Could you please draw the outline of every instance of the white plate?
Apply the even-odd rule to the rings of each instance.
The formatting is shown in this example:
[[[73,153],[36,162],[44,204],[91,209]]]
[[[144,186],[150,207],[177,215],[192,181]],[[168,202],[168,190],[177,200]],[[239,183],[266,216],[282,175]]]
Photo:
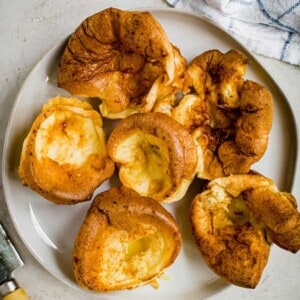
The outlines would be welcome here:
[[[61,94],[67,95],[66,91],[56,88],[56,78],[58,62],[66,41],[66,39],[49,51],[37,64],[24,83],[14,104],[6,134],[3,157],[3,178],[5,195],[9,211],[15,226],[23,241],[34,256],[49,272],[68,285],[74,288],[78,288],[73,278],[71,264],[71,252],[74,238],[83,220],[90,203],[78,204],[74,206],[58,206],[43,199],[38,195],[22,185],[17,173],[22,143],[33,121],[40,111],[43,103],[49,98]],[[209,22],[194,14],[173,9],[153,9],[152,12],[162,25],[171,40],[181,51],[188,61],[203,51],[215,48],[224,51],[234,48],[242,50],[249,56],[250,62],[246,77],[264,84],[273,93],[275,108],[275,116],[268,149],[262,160],[254,166],[256,170],[273,179],[282,190],[291,191],[296,163],[297,149],[297,138],[295,122],[286,98],[270,77],[255,60],[250,53],[229,35]],[[166,206],[175,215],[181,227],[184,241],[180,255],[166,273],[170,278],[166,280],[160,279],[160,288],[156,290],[150,286],[143,287],[130,291],[123,291],[105,294],[105,299],[155,299],[180,299],[197,294],[199,299],[217,293],[228,285],[207,269],[193,241],[188,216],[189,203],[199,183],[196,179],[188,195],[182,201]],[[96,192],[108,189],[115,181],[111,180],[104,183]]]

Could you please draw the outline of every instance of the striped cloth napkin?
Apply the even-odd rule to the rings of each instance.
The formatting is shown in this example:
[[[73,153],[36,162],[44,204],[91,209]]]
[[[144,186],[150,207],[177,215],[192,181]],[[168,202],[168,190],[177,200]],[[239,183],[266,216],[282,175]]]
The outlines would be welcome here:
[[[300,66],[300,1],[284,0],[166,0],[172,7],[188,9],[201,14],[205,16],[229,32],[254,52],[286,62]]]

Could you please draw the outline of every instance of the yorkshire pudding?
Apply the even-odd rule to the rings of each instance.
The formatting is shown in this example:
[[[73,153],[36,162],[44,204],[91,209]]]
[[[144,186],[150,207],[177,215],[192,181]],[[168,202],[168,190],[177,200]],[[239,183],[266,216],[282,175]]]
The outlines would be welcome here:
[[[197,177],[204,179],[211,179],[232,174],[245,174],[249,172],[251,165],[259,160],[265,152],[268,144],[268,135],[271,129],[273,118],[273,102],[271,94],[266,88],[255,82],[248,80],[244,80],[248,59],[242,52],[231,50],[224,54],[217,50],[210,50],[196,57],[188,66],[187,72],[190,76],[192,92],[188,94],[175,106],[169,106],[168,114],[189,129],[196,143],[198,152],[198,160]],[[155,111],[163,111],[159,107]],[[167,107],[163,107],[164,113]]]
[[[195,144],[191,136],[183,126],[168,116],[162,113],[153,113],[139,113],[129,116],[121,121],[113,130],[108,140],[107,147],[108,153],[112,160],[116,162],[119,167],[119,177],[123,185],[131,188],[143,196],[148,196],[160,202],[170,202],[179,200],[184,196],[188,188],[194,177],[197,164],[197,154]]]
[[[255,174],[246,174],[244,175],[234,175],[215,179],[209,182],[205,190],[194,198],[190,212],[193,234],[197,245],[207,265],[220,276],[232,283],[243,287],[254,288],[258,283],[268,259],[269,253],[269,244],[273,242],[285,249],[295,252],[300,249],[300,214],[297,210],[295,200],[291,194],[280,192],[271,179]]]
[[[181,55],[178,49],[172,45],[162,27],[152,15],[148,12],[126,11],[114,8],[108,8],[87,18],[79,26],[71,36],[61,58],[58,76],[58,86],[63,88],[75,95],[100,98],[102,102],[100,109],[102,115],[112,119],[123,118],[132,113],[150,111],[158,97],[165,97],[166,87],[168,87],[167,95],[171,95],[183,82],[182,78],[186,64],[186,60]]]
[[[100,115],[95,111],[91,105],[75,98],[57,97],[49,100],[43,107],[42,111],[34,122],[24,142],[21,157],[19,169],[19,174],[24,184],[47,199],[57,204],[72,204],[83,201],[89,200],[95,190],[101,183],[112,175],[114,171],[114,162],[107,156],[105,134],[102,128],[102,120]]]
[[[150,198],[140,196],[131,189],[124,187],[115,187],[96,196],[77,235],[73,250],[73,269],[76,280],[80,286],[95,291],[109,291],[135,288],[139,286],[154,282],[176,258],[180,250],[182,241],[178,225],[170,213],[156,201]]]

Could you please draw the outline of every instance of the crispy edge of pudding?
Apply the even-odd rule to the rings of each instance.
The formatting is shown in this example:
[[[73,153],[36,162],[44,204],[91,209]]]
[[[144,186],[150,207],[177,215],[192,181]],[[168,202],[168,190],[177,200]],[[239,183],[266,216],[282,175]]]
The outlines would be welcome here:
[[[136,114],[132,115],[121,121],[114,129],[109,137],[107,145],[108,154],[117,164],[119,168],[119,176],[122,184],[133,189],[142,195],[151,197],[160,202],[171,202],[179,200],[184,196],[195,175],[197,160],[196,146],[190,134],[180,123],[163,113],[154,113],[153,112]]]
[[[214,49],[204,52],[196,57],[188,64],[187,71],[189,77],[188,82],[190,91],[184,94],[183,98],[174,105],[170,104],[163,106],[158,110],[167,114],[185,126],[191,133],[197,146],[198,158],[197,177],[208,180],[233,174],[247,174],[253,163],[259,161],[266,151],[268,143],[268,136],[272,126],[274,109],[272,96],[268,89],[256,82],[244,79],[248,62],[247,55],[234,49],[224,53]]]
[[[234,175],[211,180],[203,192],[195,196],[190,209],[190,216],[195,242],[207,265],[217,274],[233,284],[244,287],[255,288],[267,263],[269,254],[269,244],[273,242],[282,248],[296,253],[300,247],[300,215],[294,198],[291,194],[279,191],[274,182],[270,179],[258,174],[244,174],[242,175]]]
[[[101,114],[108,118],[115,119],[123,118],[135,112],[145,112],[151,110],[157,98],[164,97],[167,87],[169,96],[177,86],[182,84],[182,74],[185,70],[186,61],[177,48],[171,44],[163,28],[150,12],[146,12],[121,10],[116,8],[108,8],[89,17],[82,22],[71,36],[61,58],[58,76],[58,86],[65,89],[74,95],[100,98],[102,102],[100,106]]]
[[[18,173],[24,185],[29,187],[46,199],[57,204],[75,204],[79,202],[90,200],[95,189],[99,186],[114,173],[114,163],[108,156],[106,148],[106,138],[102,126],[102,119],[98,112],[94,110],[92,106],[86,102],[73,98],[59,96],[50,99],[44,105],[40,114],[36,117],[28,134],[24,141],[18,171]]]
[[[180,251],[182,242],[181,233],[174,217],[158,202],[150,198],[141,196],[129,188],[123,187],[114,187],[107,191],[101,193],[96,196],[77,235],[74,245],[72,257],[74,274],[77,282],[81,287],[98,292],[103,291],[111,291],[125,289],[132,289],[145,284],[152,284],[174,262]]]

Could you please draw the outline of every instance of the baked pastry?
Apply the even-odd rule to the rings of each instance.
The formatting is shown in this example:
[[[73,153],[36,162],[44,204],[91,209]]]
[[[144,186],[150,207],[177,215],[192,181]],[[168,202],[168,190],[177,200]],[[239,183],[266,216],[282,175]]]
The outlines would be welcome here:
[[[215,272],[229,282],[244,287],[254,288],[258,283],[268,260],[269,252],[269,244],[273,242],[285,249],[295,252],[300,249],[300,214],[297,210],[295,201],[292,195],[288,193],[280,192],[272,180],[257,174],[247,174],[243,175],[234,175],[215,179],[209,182],[205,190],[196,196],[192,202],[190,213],[194,239],[207,265]]]
[[[292,194],[284,192],[279,192],[275,185],[273,184],[268,186],[246,191],[244,194],[244,198],[250,211],[255,219],[256,219],[263,223],[268,235],[269,239],[283,249],[296,253],[300,248],[300,214],[297,210],[297,202]]]
[[[119,178],[123,185],[131,188],[143,196],[148,196],[160,202],[170,202],[179,200],[184,196],[195,175],[197,163],[197,154],[195,144],[191,136],[183,126],[168,116],[162,113],[148,113],[139,113],[129,116],[118,123],[110,135],[107,144],[108,155],[116,162],[119,168]]]
[[[72,94],[87,97],[96,97],[101,99],[100,111],[103,116],[113,119],[123,118],[130,114],[137,112],[146,112],[151,110],[157,98],[166,97],[165,88],[169,96],[184,83],[181,74],[185,72],[186,60],[181,55],[179,49],[172,45],[163,29],[156,19],[149,12],[127,11],[114,8],[108,8],[87,18],[79,26],[71,36],[61,58],[58,76],[58,86],[64,88]]]
[[[178,225],[172,215],[161,205],[153,199],[139,196],[135,191],[125,187],[115,187],[96,196],[77,235],[73,250],[73,268],[76,281],[82,287],[95,291],[109,291],[135,288],[142,285],[151,284],[174,262],[180,250],[182,241]]]
[[[198,150],[198,161],[197,176],[202,179],[210,180],[214,178],[235,174],[245,174],[249,172],[251,165],[259,160],[266,151],[268,143],[268,135],[271,129],[273,117],[273,101],[270,92],[258,83],[248,80],[244,80],[248,59],[244,54],[236,50],[231,50],[224,54],[217,50],[211,50],[203,53],[192,60],[188,67],[187,71],[190,76],[192,92],[184,96],[178,105],[170,105],[168,110],[166,106],[160,107],[156,106],[155,111],[162,111],[168,114],[189,129],[192,134]]]
[[[114,162],[107,156],[105,134],[102,128],[102,120],[100,115],[95,111],[91,105],[75,98],[57,97],[51,99],[43,106],[42,111],[35,120],[23,144],[19,169],[19,174],[24,184],[47,199],[57,204],[72,204],[88,200],[90,199],[95,189],[105,180],[112,176],[114,169]]]

